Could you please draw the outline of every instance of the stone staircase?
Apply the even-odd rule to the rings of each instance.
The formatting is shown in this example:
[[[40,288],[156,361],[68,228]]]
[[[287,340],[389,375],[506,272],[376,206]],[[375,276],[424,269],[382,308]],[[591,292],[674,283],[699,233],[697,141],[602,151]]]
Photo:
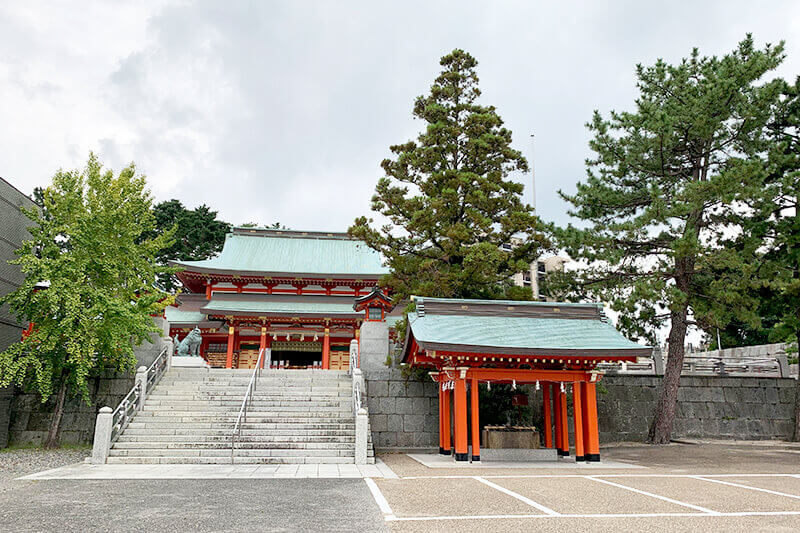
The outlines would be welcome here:
[[[355,456],[355,423],[352,408],[352,381],[346,372],[314,370],[265,370],[258,380],[241,434],[236,443],[234,459],[235,464],[296,464],[353,463]],[[148,395],[143,409],[136,414],[110,450],[107,463],[166,463],[231,464],[231,436],[252,370],[173,368],[164,374],[160,382]],[[367,463],[375,463],[370,433],[368,429]]]

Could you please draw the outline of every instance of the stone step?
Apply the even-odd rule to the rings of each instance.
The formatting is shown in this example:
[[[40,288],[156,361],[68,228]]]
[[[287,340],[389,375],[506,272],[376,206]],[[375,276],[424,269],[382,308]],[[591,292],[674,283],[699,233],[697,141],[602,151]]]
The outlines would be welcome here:
[[[231,400],[155,400],[148,398],[145,404],[145,410],[151,410],[155,408],[177,409],[190,408],[204,408],[213,407],[213,410],[222,409],[237,410],[241,407],[242,401]],[[273,401],[269,400],[253,399],[248,402],[250,406],[248,410],[260,407],[272,407],[277,408],[286,407],[303,406],[308,408],[323,407],[344,407],[348,408],[352,403],[352,399],[347,398],[339,400],[281,400]]]
[[[355,442],[355,436],[352,431],[342,431],[334,433],[317,431],[319,432],[300,435],[294,433],[290,434],[270,433],[242,433],[236,441],[248,442]],[[231,442],[231,432],[217,433],[202,433],[193,435],[160,433],[130,434],[126,431],[114,444],[116,445],[122,442]]]
[[[107,461],[108,464],[232,464],[267,464],[272,465],[323,464],[353,464],[353,457],[348,457],[241,457],[235,456],[232,462],[230,457],[185,457],[163,456],[123,457],[110,456]],[[374,457],[367,457],[367,464],[375,464]]]
[[[288,431],[295,431],[336,430],[349,431],[354,430],[354,421],[343,422],[323,421],[316,421],[304,419],[299,421],[269,422],[256,423],[249,421],[240,424],[241,430]],[[178,432],[182,430],[189,431],[207,431],[211,430],[228,431],[234,429],[235,421],[227,422],[190,422],[177,425],[171,422],[150,421],[146,422],[138,421],[134,417],[125,430],[154,430]]]
[[[241,441],[237,439],[236,444],[236,449],[249,450],[312,450],[337,452],[341,450],[354,450],[354,442],[293,442]],[[185,449],[230,449],[231,439],[224,441],[198,441],[192,442],[154,441],[145,442],[137,441],[126,441],[114,443],[112,449],[116,450]]]
[[[242,417],[242,422],[255,423],[264,423],[286,421],[300,421],[305,420],[311,423],[337,422],[344,423],[353,419],[353,414],[349,411],[335,411],[310,413],[298,411],[294,412],[276,411],[271,412],[263,411],[248,412],[246,417]],[[143,422],[172,422],[176,423],[195,422],[228,422],[235,423],[238,419],[238,413],[226,411],[217,413],[201,412],[169,411],[141,411],[135,416]]]
[[[202,457],[230,457],[231,453],[230,447],[222,448],[196,448],[192,449],[176,448],[128,449],[111,448],[109,456],[119,457],[124,456],[128,457],[145,456]],[[353,460],[354,451],[352,445],[350,450],[343,449],[339,450],[335,449],[330,450],[324,449],[293,449],[289,448],[271,449],[240,449],[237,445],[234,456],[243,457],[285,457],[306,458],[337,457],[349,457]]]
[[[240,400],[244,398],[245,390],[235,391],[223,389],[218,391],[200,390],[192,391],[188,391],[173,389],[161,389],[157,388],[148,394],[148,399],[153,398],[162,399],[185,398],[191,399],[200,398],[212,398],[235,399]],[[332,389],[328,391],[308,391],[287,389],[273,390],[266,390],[258,389],[251,396],[254,398],[316,398],[339,397],[352,397],[352,391],[349,388],[345,389]]]

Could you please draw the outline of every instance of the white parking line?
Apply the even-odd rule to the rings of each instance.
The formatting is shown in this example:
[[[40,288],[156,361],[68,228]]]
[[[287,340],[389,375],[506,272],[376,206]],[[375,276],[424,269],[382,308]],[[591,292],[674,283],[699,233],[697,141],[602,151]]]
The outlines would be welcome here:
[[[791,477],[800,478],[800,474],[784,473],[758,473],[724,474],[713,473],[703,474],[608,474],[601,473],[597,474],[590,474],[595,478],[610,478],[621,477],[644,478],[691,478],[696,476],[705,477]],[[480,475],[485,479],[539,478],[585,478],[586,474],[510,474],[506,475]],[[475,476],[465,475],[432,475],[428,476],[404,476],[399,478],[404,480],[427,479],[469,479]]]
[[[374,499],[387,520],[394,519],[396,518],[388,502],[373,479],[371,478],[363,478],[368,487]]]
[[[478,476],[473,476],[474,479],[484,484],[521,501],[537,509],[550,516],[558,516],[559,513],[528,498],[522,495],[491,482]]]
[[[800,496],[790,494],[757,487],[749,486],[737,483],[729,482],[716,479],[712,479],[701,476],[691,476],[692,478],[700,480],[741,488],[762,492],[766,493],[800,500]]]
[[[591,519],[602,518],[659,518],[684,517],[705,518],[763,516],[800,516],[800,511],[767,511],[761,512],[756,511],[752,512],[712,513],[635,513],[628,514],[620,513],[594,514],[558,514],[554,515],[542,514],[516,515],[481,515],[400,517],[393,516],[385,518],[388,521],[435,521],[454,520],[529,519],[554,519],[587,518]]]
[[[663,496],[638,489],[591,476],[585,476],[585,478],[599,483],[602,483],[658,499],[682,506],[694,509],[703,513],[713,515],[719,515],[721,513],[696,505],[676,500]]]

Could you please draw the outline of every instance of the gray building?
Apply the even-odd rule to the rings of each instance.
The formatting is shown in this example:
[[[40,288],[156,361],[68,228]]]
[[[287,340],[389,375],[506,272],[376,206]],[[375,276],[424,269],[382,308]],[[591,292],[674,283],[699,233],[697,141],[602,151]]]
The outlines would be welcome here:
[[[21,284],[23,277],[18,267],[7,262],[16,257],[14,251],[20,247],[23,240],[29,237],[26,227],[31,223],[22,211],[21,206],[32,208],[34,204],[29,197],[25,195],[0,177],[0,295],[4,295],[16,289]],[[1,307],[0,312],[0,351],[4,350],[10,345],[20,340],[22,332],[28,325],[19,323],[6,307]],[[10,408],[13,386],[6,389],[0,389],[0,447],[7,446]]]

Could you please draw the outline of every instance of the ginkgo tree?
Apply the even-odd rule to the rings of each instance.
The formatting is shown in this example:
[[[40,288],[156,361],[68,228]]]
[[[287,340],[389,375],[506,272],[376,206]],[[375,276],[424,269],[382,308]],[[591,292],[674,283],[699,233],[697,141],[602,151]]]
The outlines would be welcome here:
[[[65,400],[72,395],[90,401],[89,379],[105,370],[130,371],[135,367],[134,347],[159,331],[151,318],[171,302],[171,297],[156,288],[157,275],[165,270],[155,263],[157,253],[171,243],[169,231],[147,239],[155,225],[151,199],[144,176],[138,175],[133,164],[116,173],[104,168],[93,153],[83,170],[60,171],[53,176],[51,185],[40,192],[41,207],[25,212],[34,224],[29,229],[31,237],[16,252],[18,258],[12,261],[21,268],[26,279],[18,289],[1,299],[20,321],[32,323],[29,334],[0,354],[0,386],[13,384],[36,390],[44,403],[55,394],[55,403],[45,446],[54,447],[58,445]]]

